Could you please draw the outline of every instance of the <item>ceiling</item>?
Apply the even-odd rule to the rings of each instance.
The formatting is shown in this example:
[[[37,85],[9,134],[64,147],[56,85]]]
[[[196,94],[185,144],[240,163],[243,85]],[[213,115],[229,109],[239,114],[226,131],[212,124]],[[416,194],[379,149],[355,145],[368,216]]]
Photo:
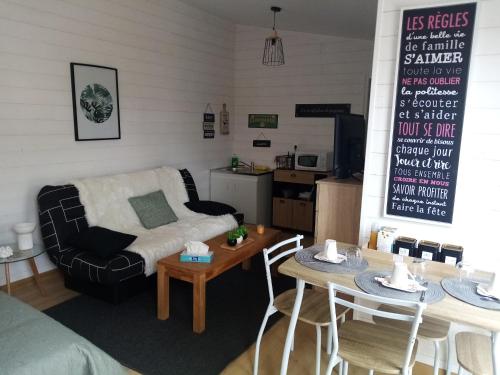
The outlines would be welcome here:
[[[377,0],[207,0],[181,0],[184,2],[212,14],[239,24],[272,28],[272,17],[271,6],[278,6],[283,8],[277,16],[276,25],[278,30],[285,30],[368,39],[373,39],[376,19]]]

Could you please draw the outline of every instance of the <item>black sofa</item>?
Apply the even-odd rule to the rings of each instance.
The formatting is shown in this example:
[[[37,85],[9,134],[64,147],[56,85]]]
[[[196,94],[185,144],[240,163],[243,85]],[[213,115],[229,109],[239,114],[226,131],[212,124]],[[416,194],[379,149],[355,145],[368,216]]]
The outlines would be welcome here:
[[[88,252],[76,249],[68,244],[68,239],[72,234],[86,230],[89,226],[85,216],[85,209],[80,200],[78,189],[73,185],[61,185],[57,186],[44,186],[40,191],[37,198],[39,210],[39,225],[45,248],[52,262],[63,271],[66,287],[82,293],[91,295],[114,303],[118,303],[144,288],[146,284],[146,278],[144,274],[144,260],[139,254],[124,250],[117,253],[110,258],[105,259]],[[221,203],[208,201],[200,201],[194,181],[188,170],[180,170],[190,199],[186,206],[196,212],[214,215],[232,214],[240,226],[243,222],[244,216],[232,207]]]

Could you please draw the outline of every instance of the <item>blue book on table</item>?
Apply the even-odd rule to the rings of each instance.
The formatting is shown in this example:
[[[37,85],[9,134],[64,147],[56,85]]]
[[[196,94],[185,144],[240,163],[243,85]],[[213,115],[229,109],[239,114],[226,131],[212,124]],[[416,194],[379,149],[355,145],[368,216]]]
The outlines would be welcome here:
[[[180,255],[180,261],[182,262],[186,262],[207,263],[211,263],[211,262],[213,258],[213,251],[208,251],[208,255],[196,255],[198,256],[192,255],[188,255],[185,249]]]

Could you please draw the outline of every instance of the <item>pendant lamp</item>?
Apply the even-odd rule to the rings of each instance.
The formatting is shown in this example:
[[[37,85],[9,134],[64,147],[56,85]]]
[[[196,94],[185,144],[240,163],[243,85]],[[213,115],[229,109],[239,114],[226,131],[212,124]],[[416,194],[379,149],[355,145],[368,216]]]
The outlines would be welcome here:
[[[272,6],[271,10],[273,13],[273,32],[271,36],[265,39],[265,44],[263,56],[262,61],[263,65],[272,66],[277,66],[285,64],[283,50],[282,39],[278,35],[275,26],[276,13],[281,11],[281,7]]]

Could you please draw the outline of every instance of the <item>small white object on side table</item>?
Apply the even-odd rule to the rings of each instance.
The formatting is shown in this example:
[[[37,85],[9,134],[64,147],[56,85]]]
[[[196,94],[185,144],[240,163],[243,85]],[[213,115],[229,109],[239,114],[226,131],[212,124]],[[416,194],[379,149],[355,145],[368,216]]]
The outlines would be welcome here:
[[[6,284],[7,284],[7,292],[10,296],[11,292],[10,277],[10,264],[13,263],[27,260],[30,266],[33,273],[33,277],[36,284],[40,291],[41,295],[45,295],[45,292],[42,288],[37,267],[34,258],[41,254],[45,252],[45,247],[35,244],[32,249],[26,250],[19,250],[17,244],[9,244],[1,246],[8,246],[12,248],[13,252],[11,256],[4,258],[0,258],[0,264],[4,264]]]

